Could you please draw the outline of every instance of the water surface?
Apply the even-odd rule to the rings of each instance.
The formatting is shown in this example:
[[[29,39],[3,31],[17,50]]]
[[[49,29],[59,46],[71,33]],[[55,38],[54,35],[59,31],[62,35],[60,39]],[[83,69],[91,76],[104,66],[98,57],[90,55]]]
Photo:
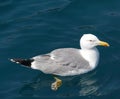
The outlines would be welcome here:
[[[0,21],[0,57],[1,61],[0,72],[0,81],[1,85],[0,90],[0,95],[1,99],[33,99],[40,98],[38,99],[49,98],[66,98],[97,99],[119,99],[120,97],[120,52],[120,19],[120,5],[119,7],[120,1],[118,0],[111,0],[107,1],[103,0],[102,1],[90,0],[18,0],[0,0],[0,14],[1,12]],[[77,76],[69,77],[61,77],[63,80],[63,86],[59,90],[55,92],[50,89],[50,85],[54,80],[51,75],[46,75],[39,71],[26,68],[22,67],[19,65],[11,63],[8,59],[9,58],[19,57],[26,58],[32,57],[39,54],[44,54],[49,52],[57,48],[70,47],[79,48],[79,38],[85,33],[91,33],[96,35],[102,40],[109,42],[111,46],[109,48],[99,47],[98,48],[101,54],[100,62],[97,68],[89,73]]]

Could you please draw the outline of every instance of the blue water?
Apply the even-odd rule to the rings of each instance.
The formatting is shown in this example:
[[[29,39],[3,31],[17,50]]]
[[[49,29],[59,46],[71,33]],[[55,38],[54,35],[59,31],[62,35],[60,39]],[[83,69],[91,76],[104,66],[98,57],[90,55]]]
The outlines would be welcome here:
[[[58,98],[69,98],[73,99],[77,98],[84,99],[120,99],[120,38],[120,0],[0,0],[0,86],[0,99],[34,99],[53,98],[51,99]],[[23,58],[27,58],[32,57],[39,54],[44,54],[49,52],[57,48],[70,47],[79,48],[79,38],[85,33],[91,33],[96,35],[102,40],[109,42],[110,46],[109,48],[99,47],[98,48],[101,54],[100,62],[97,68],[89,73],[77,76],[69,77],[60,77],[63,81],[63,85],[59,90],[55,92],[50,89],[50,85],[54,80],[52,75],[46,75],[39,71],[30,69],[29,68],[25,68],[19,65],[11,63],[8,59],[16,57]]]

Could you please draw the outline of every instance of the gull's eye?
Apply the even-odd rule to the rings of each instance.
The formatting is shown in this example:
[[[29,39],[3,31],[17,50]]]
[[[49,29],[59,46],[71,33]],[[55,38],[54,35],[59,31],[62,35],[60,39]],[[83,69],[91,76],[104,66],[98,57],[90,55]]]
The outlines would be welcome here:
[[[94,42],[96,40],[90,40],[92,39],[86,41],[90,42]]]
[[[91,42],[93,42],[93,40],[88,40]]]

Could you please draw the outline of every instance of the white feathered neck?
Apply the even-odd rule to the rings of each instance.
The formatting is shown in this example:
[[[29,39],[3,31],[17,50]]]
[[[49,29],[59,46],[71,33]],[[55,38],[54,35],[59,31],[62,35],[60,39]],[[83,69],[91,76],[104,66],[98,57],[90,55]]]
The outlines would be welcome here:
[[[99,61],[99,52],[95,46],[94,48],[90,49],[80,49],[80,53],[84,59],[88,61],[92,69],[94,69],[97,65]]]

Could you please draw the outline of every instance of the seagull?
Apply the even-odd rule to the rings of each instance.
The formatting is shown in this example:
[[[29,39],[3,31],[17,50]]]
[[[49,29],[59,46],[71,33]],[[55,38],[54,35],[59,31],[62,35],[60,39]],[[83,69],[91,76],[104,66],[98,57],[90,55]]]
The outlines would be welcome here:
[[[46,74],[50,74],[58,76],[71,76],[83,74],[88,72],[94,69],[95,69],[98,64],[99,60],[99,50],[95,47],[99,45],[102,46],[109,47],[109,44],[106,42],[99,40],[95,35],[91,34],[83,34],[83,35],[80,39],[80,43],[81,49],[73,48],[62,48],[56,49],[49,53],[40,55],[27,59],[15,58],[9,60],[18,64],[25,65],[23,66],[29,67],[33,69],[39,70]],[[62,80],[54,76],[55,82],[51,84],[51,89],[53,90],[57,90],[62,84]]]

